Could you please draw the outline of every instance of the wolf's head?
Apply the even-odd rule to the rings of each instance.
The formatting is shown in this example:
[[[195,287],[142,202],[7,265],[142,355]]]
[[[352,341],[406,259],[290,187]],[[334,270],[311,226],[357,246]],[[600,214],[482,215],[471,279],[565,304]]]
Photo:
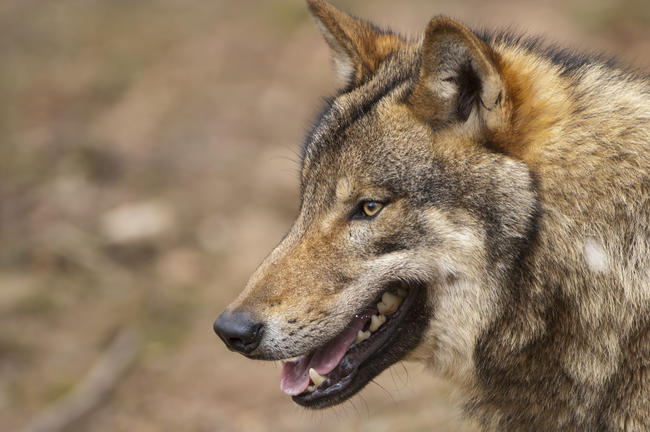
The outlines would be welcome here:
[[[504,148],[518,148],[512,141],[512,107],[517,96],[509,84],[499,58],[491,48],[463,25],[446,18],[433,18],[421,39],[412,42],[345,14],[320,0],[307,1],[332,51],[337,69],[347,86],[330,100],[305,141],[302,155],[300,212],[288,233],[252,276],[244,291],[215,322],[215,330],[228,346],[252,358],[274,360],[299,357],[284,364],[281,388],[303,406],[326,407],[347,399],[392,363],[404,358],[419,359],[460,380],[471,380],[475,342],[499,307],[502,283],[511,275],[531,233],[536,204],[530,172],[525,164],[508,155]]]

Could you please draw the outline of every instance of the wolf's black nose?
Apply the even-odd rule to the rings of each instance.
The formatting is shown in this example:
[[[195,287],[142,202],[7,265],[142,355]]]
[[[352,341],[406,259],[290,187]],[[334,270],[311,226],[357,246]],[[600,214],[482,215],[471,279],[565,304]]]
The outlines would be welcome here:
[[[248,313],[244,312],[231,312],[226,310],[218,317],[213,326],[215,332],[224,342],[230,350],[238,351],[244,354],[249,354],[258,346],[262,338],[264,326],[260,323],[254,322]]]

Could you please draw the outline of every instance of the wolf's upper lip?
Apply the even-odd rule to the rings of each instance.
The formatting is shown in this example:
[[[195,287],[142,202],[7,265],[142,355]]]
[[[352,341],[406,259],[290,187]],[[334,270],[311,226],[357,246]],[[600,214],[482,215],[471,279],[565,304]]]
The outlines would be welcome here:
[[[392,314],[398,309],[408,293],[405,286],[398,289],[395,295],[387,290],[375,307],[367,309],[365,313],[357,315],[339,335],[317,350],[294,361],[286,362],[283,367],[281,382],[281,389],[286,393],[295,397],[303,394],[308,395],[312,392],[326,394],[331,393],[348,381],[350,377],[363,361],[379,349],[385,343],[389,336],[374,338],[367,342],[371,333],[381,334],[386,332],[378,332],[387,319],[386,315]]]
[[[359,332],[370,318],[365,315],[354,319],[345,330],[329,342],[312,353],[300,357],[294,361],[285,362],[283,366],[281,381],[281,388],[283,392],[289,395],[296,395],[301,393],[306,390],[310,382],[310,370],[312,369],[318,374],[327,374],[335,368],[350,346],[354,342],[358,332]]]

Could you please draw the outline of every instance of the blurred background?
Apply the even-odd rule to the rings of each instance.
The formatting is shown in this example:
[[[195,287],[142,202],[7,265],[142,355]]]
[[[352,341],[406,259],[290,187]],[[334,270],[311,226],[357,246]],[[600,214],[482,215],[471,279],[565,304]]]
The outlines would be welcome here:
[[[329,53],[302,0],[251,1],[0,0],[0,431],[188,431],[475,430],[460,418],[452,386],[415,364],[396,365],[346,405],[322,412],[306,412],[279,391],[280,364],[255,362],[229,352],[212,332],[212,322],[246,282],[248,276],[286,231],[297,210],[298,147],[323,98],[337,89]],[[578,49],[604,51],[646,70],[650,70],[650,3],[646,0],[515,1],[511,0],[365,1],[336,0],[335,5],[407,35],[417,35],[434,14],[449,14],[477,27],[513,27]]]

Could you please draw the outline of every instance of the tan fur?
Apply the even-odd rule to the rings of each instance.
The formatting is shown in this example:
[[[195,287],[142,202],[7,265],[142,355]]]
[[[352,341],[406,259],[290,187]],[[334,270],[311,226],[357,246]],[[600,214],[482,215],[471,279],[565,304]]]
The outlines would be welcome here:
[[[650,419],[650,87],[646,78],[600,62],[569,58],[564,65],[545,52],[542,46],[497,36],[479,36],[455,20],[434,17],[421,39],[409,42],[341,12],[321,0],[308,1],[349,87],[332,100],[307,139],[301,173],[301,210],[289,233],[258,269],[229,311],[246,311],[265,323],[267,330],[254,356],[278,359],[309,353],[341,332],[361,307],[374,300],[390,280],[425,286],[427,318],[416,345],[399,355],[424,363],[459,384],[468,395],[466,408],[488,431],[593,430],[649,431]],[[358,220],[350,216],[364,198],[386,203],[380,214],[371,220]]]
[[[357,83],[371,76],[376,70],[381,62],[391,53],[401,48],[404,44],[401,39],[391,34],[383,34],[376,30],[372,25],[361,22],[341,12],[324,1],[312,1],[308,3],[311,11],[318,20],[318,25],[328,43],[332,49],[337,70],[342,79]]]

